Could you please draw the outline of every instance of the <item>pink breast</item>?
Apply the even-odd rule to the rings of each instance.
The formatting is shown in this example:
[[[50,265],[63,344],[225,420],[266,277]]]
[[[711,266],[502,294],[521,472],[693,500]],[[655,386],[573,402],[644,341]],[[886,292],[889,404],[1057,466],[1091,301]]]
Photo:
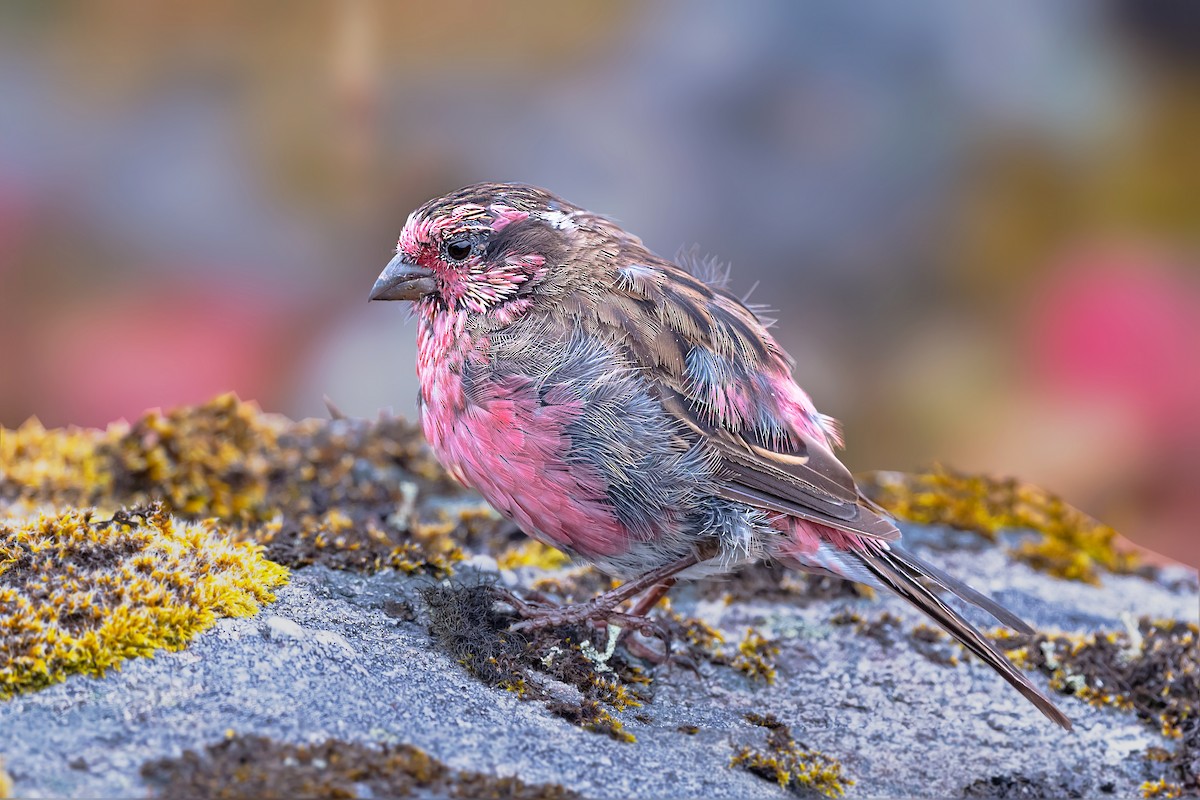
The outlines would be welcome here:
[[[586,410],[580,400],[543,405],[533,380],[518,376],[473,386],[470,400],[465,394],[461,371],[465,360],[462,337],[449,337],[444,326],[435,325],[420,338],[418,363],[423,397],[422,422],[425,434],[439,460],[460,481],[475,488],[501,513],[515,520],[527,533],[550,544],[564,546],[587,556],[617,555],[628,546],[629,535],[614,514],[606,494],[606,480],[594,467],[570,460],[572,442],[567,429]]]

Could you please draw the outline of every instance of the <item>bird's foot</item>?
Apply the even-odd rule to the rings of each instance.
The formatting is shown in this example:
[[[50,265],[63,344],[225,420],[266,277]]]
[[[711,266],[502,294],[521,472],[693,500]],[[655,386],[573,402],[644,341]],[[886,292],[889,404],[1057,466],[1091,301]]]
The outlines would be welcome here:
[[[562,606],[555,605],[542,596],[535,599],[521,597],[510,590],[500,587],[492,587],[496,599],[511,606],[522,619],[509,628],[514,631],[526,631],[577,624],[616,626],[622,630],[613,635],[625,635],[632,631],[663,641],[665,654],[655,654],[649,659],[660,663],[671,657],[671,634],[661,625],[647,616],[649,612],[675,582],[675,575],[711,555],[693,552],[675,561],[660,566],[586,602]],[[618,611],[620,605],[642,595],[628,611]],[[647,650],[635,644],[636,649]]]
[[[617,602],[603,595],[586,602],[559,606],[546,601],[523,598],[507,588],[494,587],[493,591],[497,600],[512,607],[521,620],[510,626],[510,630],[520,632],[579,624],[602,627],[615,626],[620,629],[619,636],[635,631],[648,637],[658,639],[664,643],[666,654],[658,653],[638,642],[627,639],[625,643],[631,654],[658,663],[669,657],[671,646],[671,635],[658,622],[643,615],[617,611]]]

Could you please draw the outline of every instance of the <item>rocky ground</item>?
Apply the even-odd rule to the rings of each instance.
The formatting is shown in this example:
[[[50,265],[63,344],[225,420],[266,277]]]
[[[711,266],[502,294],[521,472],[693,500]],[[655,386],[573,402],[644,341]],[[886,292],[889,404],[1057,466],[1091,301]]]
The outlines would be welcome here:
[[[1050,575],[1012,556],[1034,533],[1008,532],[993,540],[940,526],[905,525],[913,550],[1004,603],[1040,631],[1036,640],[994,636],[1073,719],[1073,733],[1055,727],[987,668],[935,633],[904,602],[828,581],[798,579],[767,569],[677,589],[659,616],[675,637],[674,659],[657,667],[621,647],[606,655],[606,632],[566,629],[528,637],[509,635],[502,607],[491,604],[490,583],[556,597],[585,596],[605,583],[524,542],[413,460],[419,451],[388,447],[380,458],[348,421],[299,432],[291,428],[240,444],[229,461],[249,463],[275,447],[341,463],[339,446],[351,453],[342,492],[317,474],[294,479],[313,487],[306,495],[268,467],[227,480],[228,531],[265,545],[266,556],[292,569],[273,601],[218,614],[182,640],[95,676],[72,666],[42,689],[26,680],[29,663],[11,632],[15,603],[0,592],[0,656],[11,659],[0,676],[16,688],[0,701],[0,751],[13,797],[398,796],[650,798],[845,795],[852,797],[1119,797],[1197,792],[1197,574],[1182,567],[1102,574],[1094,584]],[[8,518],[1,516],[0,585],[32,591],[17,573],[28,561],[20,526],[36,508],[175,498],[171,511],[185,514],[178,490],[155,491],[155,480],[209,486],[226,465],[206,456],[184,471],[188,447],[166,448],[177,467],[137,481],[124,472],[131,432],[117,429],[86,443],[41,445],[36,457],[62,462],[36,471],[12,469],[16,459],[34,457],[31,440],[18,452],[11,430],[0,487]],[[254,498],[285,513],[240,513],[237,496],[259,480]],[[107,485],[105,496],[64,498],[84,474]],[[323,494],[330,499],[296,510],[293,497]],[[140,463],[154,461],[142,430]],[[78,467],[98,452],[109,466]],[[79,568],[109,570],[91,555]],[[369,517],[379,532],[360,542]],[[365,489],[387,481],[415,487]]]

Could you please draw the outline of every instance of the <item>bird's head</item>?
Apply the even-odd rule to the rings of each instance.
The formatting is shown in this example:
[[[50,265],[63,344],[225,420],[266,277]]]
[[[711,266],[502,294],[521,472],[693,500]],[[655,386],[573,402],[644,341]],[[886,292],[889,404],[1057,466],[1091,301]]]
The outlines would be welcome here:
[[[377,280],[369,298],[373,300],[409,300],[432,308],[444,308],[476,314],[493,314],[511,318],[531,305],[542,287],[555,283],[556,274],[570,258],[579,232],[577,221],[585,212],[542,189],[522,184],[478,184],[427,202],[410,215],[398,239],[397,252]]]

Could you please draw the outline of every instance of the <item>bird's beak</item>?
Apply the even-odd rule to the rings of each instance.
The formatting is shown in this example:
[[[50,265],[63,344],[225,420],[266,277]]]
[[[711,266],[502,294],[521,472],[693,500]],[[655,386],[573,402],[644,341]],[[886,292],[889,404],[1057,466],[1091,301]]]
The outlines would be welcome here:
[[[369,300],[416,300],[435,291],[437,287],[431,270],[404,260],[404,254],[397,254],[387,265],[376,281],[370,293]]]

